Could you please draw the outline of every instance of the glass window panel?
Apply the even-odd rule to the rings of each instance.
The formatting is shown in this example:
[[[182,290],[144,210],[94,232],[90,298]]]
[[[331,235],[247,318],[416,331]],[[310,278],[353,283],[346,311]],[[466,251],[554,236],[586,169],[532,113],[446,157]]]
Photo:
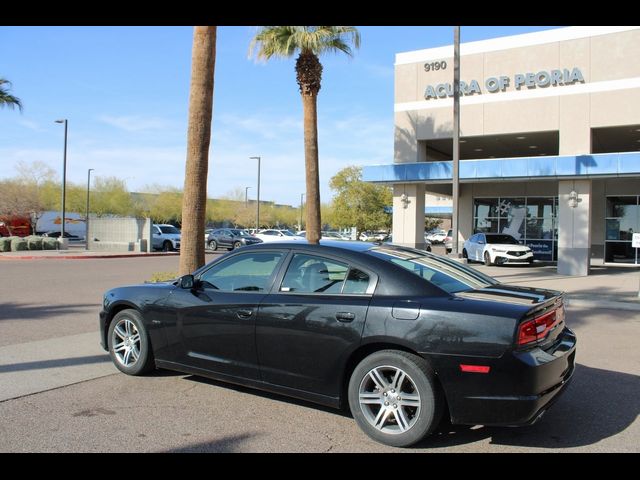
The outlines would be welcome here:
[[[365,294],[367,290],[370,281],[369,275],[357,269],[351,269],[345,282],[343,293],[348,294]]]
[[[554,217],[554,197],[542,197],[538,198],[534,197],[528,197],[527,200],[527,217]]]
[[[202,274],[199,278],[202,282],[204,287],[222,291],[234,292],[251,291],[264,291],[273,272],[282,257],[282,253],[265,253],[251,253],[235,256],[226,261],[213,266]]]
[[[501,198],[498,207],[498,213],[500,217],[506,217],[512,214],[513,209],[525,209],[525,198]]]
[[[285,292],[339,294],[341,292],[343,283],[348,270],[348,265],[336,262],[325,258],[302,254],[296,254],[292,260],[287,270],[280,290]]]
[[[635,249],[632,247],[630,242],[621,242],[611,241],[605,244],[605,262],[622,263],[635,263]]]
[[[529,239],[552,239],[554,234],[554,223],[552,218],[546,218],[542,219],[536,218],[528,218],[526,224],[526,237]]]
[[[498,218],[474,218],[474,233],[484,232],[485,233],[498,233]]]
[[[497,211],[498,203],[498,198],[489,198],[487,199],[475,199],[474,204],[474,217],[497,217],[498,215]]]
[[[637,205],[637,196],[617,196],[615,197],[607,197],[607,206],[606,217],[624,217],[628,207]]]
[[[513,215],[509,215],[507,219],[501,218],[500,221],[500,233],[503,233],[511,235],[518,240],[522,240],[525,236],[526,216],[526,210],[523,208],[512,208]]]
[[[640,232],[640,208],[638,205],[638,197],[623,196],[625,197],[607,197],[607,217],[616,217],[606,219],[607,230],[606,235],[607,240],[616,240],[631,241],[633,233]]]

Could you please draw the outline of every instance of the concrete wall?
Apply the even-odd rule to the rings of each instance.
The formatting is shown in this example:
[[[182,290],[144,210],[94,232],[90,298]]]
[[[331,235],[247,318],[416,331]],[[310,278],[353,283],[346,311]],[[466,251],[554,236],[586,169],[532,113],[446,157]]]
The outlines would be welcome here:
[[[152,223],[150,218],[146,218],[120,217],[116,218],[104,217],[90,217],[89,222],[89,250],[110,251],[143,251],[148,252],[152,251],[151,240],[151,229]]]

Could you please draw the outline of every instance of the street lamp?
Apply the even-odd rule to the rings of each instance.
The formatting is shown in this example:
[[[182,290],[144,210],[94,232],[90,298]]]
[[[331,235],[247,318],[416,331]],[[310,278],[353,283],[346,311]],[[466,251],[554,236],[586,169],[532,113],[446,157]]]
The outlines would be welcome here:
[[[252,188],[250,186],[246,186],[248,187],[245,187],[245,209],[248,205],[248,189]]]
[[[88,171],[87,187],[86,208],[86,230],[85,241],[86,245],[84,249],[89,250],[89,215],[90,193],[90,178],[91,172],[95,170],[91,168]]]
[[[65,232],[65,219],[66,211],[65,213],[66,190],[66,170],[67,148],[67,143],[68,119],[60,119],[54,121],[56,123],[64,124],[64,148],[63,165],[62,188],[62,210],[61,233],[61,241],[63,241]]]
[[[303,198],[305,195],[305,193],[301,193],[300,202],[300,230],[303,230],[303,222],[302,224],[303,218]]]
[[[258,169],[257,190],[257,203],[256,224],[256,234],[259,229],[259,225],[260,203],[260,167],[261,157],[259,156],[253,156],[248,158],[253,159],[257,159],[258,161]]]

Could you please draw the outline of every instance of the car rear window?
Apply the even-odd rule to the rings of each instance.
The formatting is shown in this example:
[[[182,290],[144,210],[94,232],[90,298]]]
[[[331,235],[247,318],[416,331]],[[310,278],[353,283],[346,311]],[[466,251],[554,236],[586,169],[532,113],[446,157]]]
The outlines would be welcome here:
[[[390,248],[382,246],[369,250],[367,253],[397,265],[417,275],[449,293],[454,293],[482,288],[500,283],[490,277],[460,263],[438,256],[420,252],[419,250]]]

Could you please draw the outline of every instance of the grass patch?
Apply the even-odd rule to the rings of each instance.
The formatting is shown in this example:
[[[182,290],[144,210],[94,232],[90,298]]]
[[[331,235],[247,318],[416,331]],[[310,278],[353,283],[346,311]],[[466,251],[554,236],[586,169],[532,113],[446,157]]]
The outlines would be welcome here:
[[[151,277],[152,278],[148,281],[151,283],[165,282],[168,281],[175,279],[179,276],[177,272],[154,272]]]

